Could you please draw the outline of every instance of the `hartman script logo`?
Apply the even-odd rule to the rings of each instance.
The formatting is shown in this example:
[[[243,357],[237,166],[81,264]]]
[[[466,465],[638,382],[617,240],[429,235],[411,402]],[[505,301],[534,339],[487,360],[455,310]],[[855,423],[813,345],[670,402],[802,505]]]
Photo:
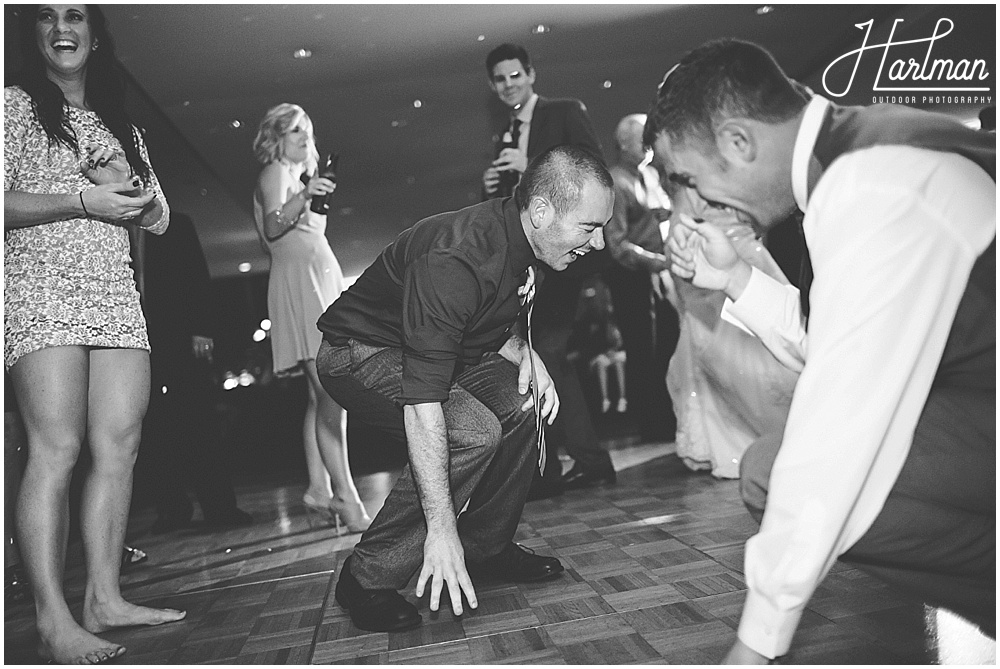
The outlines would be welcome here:
[[[874,20],[855,25],[859,29],[867,29],[861,47],[836,58],[824,71],[822,83],[827,93],[833,97],[842,97],[850,93],[862,56],[869,50],[882,50],[881,60],[873,88],[874,92],[988,92],[991,88],[974,85],[989,78],[985,60],[979,59],[970,62],[966,59],[933,58],[934,44],[953,32],[954,22],[947,18],[937,20],[932,36],[924,38],[894,42],[893,38],[897,26],[904,19],[895,19],[888,40],[882,44],[868,44]],[[833,92],[827,84],[827,77],[831,70],[845,60],[849,62],[853,58],[853,69],[844,91]],[[922,60],[896,58],[885,70],[891,47],[927,43],[926,52]],[[883,84],[883,70],[887,74],[888,85]]]

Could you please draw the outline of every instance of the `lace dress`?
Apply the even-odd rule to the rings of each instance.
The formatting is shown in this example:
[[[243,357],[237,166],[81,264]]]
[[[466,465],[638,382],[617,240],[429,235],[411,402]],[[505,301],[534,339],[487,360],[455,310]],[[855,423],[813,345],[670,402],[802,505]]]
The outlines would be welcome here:
[[[46,347],[67,345],[99,347],[149,349],[146,327],[130,261],[130,248],[127,228],[92,218],[76,218],[4,231],[4,352],[6,369],[12,367],[21,356]],[[4,100],[5,166],[4,190],[44,194],[75,194],[94,186],[79,168],[80,157],[63,144],[50,144],[35,115],[30,97],[18,87],[7,87]],[[93,143],[120,151],[122,147],[94,112],[67,107],[68,119],[81,148]],[[151,182],[163,207],[163,217],[148,231],[162,235],[168,224],[169,210],[154,174]],[[140,138],[140,152],[148,164],[148,156]]]
[[[677,454],[693,470],[709,470],[718,478],[739,478],[739,461],[747,447],[760,436],[783,431],[798,374],[782,366],[756,337],[720,318],[725,298],[722,292],[699,289],[684,281],[676,281],[680,319],[680,340],[668,368],[667,383],[678,421]],[[735,223],[723,227],[741,258],[782,283],[789,282],[749,227]]]
[[[307,208],[302,217],[292,229],[274,241],[268,242],[263,233],[264,214],[259,193],[254,192],[254,216],[258,232],[271,257],[271,264],[268,287],[268,315],[272,323],[270,334],[274,373],[280,377],[301,374],[300,362],[314,359],[322,341],[322,334],[317,326],[318,319],[344,290],[344,280],[341,268],[325,236],[327,217],[312,212]],[[300,189],[305,187],[295,180]]]

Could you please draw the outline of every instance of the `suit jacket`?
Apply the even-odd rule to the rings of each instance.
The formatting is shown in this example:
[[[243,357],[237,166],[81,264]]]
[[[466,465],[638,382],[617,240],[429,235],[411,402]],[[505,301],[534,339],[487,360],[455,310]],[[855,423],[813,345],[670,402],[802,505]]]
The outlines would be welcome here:
[[[574,145],[588,150],[604,162],[600,144],[583,103],[575,98],[552,99],[539,96],[533,111],[528,139],[528,155],[529,161],[551,148],[561,145]],[[598,269],[592,259],[588,262],[575,261],[565,272],[556,272],[542,268],[543,277],[536,296],[534,322],[539,327],[559,325],[570,326],[575,318],[579,292],[584,276]]]
[[[581,101],[574,99],[551,99],[539,96],[531,120],[527,155],[531,160],[550,148],[560,145],[574,145],[588,150],[604,162],[602,151],[585,106]]]

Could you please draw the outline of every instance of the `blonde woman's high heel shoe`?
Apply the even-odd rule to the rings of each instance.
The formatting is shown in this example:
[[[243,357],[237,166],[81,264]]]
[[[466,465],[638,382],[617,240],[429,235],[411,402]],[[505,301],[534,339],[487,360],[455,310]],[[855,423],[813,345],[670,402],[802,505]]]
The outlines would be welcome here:
[[[342,534],[342,528],[340,522],[340,516],[330,507],[335,500],[331,498],[317,499],[307,492],[303,496],[302,500],[306,511],[307,520],[311,529],[314,527],[314,521],[320,525],[324,525],[334,526],[338,537]]]
[[[358,533],[366,531],[371,526],[372,520],[368,515],[364,506],[360,501],[355,502],[351,501],[341,501],[334,497],[330,502],[330,507],[336,516],[344,522],[348,530],[353,533]]]

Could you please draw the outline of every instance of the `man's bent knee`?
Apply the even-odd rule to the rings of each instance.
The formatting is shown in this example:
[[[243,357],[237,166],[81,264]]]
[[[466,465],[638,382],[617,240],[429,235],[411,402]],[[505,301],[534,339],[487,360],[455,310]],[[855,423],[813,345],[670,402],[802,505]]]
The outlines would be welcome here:
[[[746,449],[740,463],[740,490],[741,496],[750,514],[759,523],[762,519],[765,507],[771,471],[781,443],[782,434],[772,434],[760,437]]]

